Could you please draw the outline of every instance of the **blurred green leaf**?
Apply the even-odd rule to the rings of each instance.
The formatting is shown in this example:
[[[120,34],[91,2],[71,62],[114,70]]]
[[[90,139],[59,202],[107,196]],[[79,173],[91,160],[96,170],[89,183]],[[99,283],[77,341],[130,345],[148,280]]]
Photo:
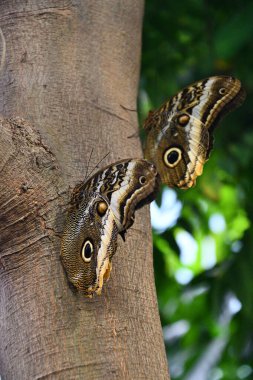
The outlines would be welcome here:
[[[243,9],[239,9],[238,13],[236,13],[224,24],[219,28],[215,34],[214,39],[214,43],[217,56],[221,59],[229,60],[230,59],[240,52],[241,48],[247,43],[251,43],[252,39],[253,27],[252,19],[253,9],[253,2],[248,3],[248,5],[245,1]]]
[[[247,98],[242,106],[224,119],[216,130],[214,149],[201,177],[197,181],[196,188],[185,191],[177,191],[178,200],[182,203],[182,210],[175,226],[159,235],[154,232],[154,255],[155,277],[162,325],[168,327],[179,321],[185,321],[189,326],[188,330],[172,340],[165,340],[173,379],[185,380],[192,369],[198,365],[203,354],[215,339],[222,338],[226,329],[227,340],[216,362],[208,372],[207,380],[244,378],[248,379],[253,378],[253,278],[252,274],[253,262],[253,204],[252,200],[253,178],[252,174],[253,160],[253,77],[252,73],[253,61],[252,46],[253,22],[253,1],[224,0],[208,2],[204,0],[184,0],[177,2],[166,0],[147,0],[146,4],[143,33],[143,49],[139,101],[139,117],[141,125],[149,110],[156,108],[186,85],[202,78],[212,75],[227,74],[239,77],[246,88]],[[192,277],[183,283],[179,273],[190,273]],[[227,306],[227,297],[232,294],[234,298],[234,304]],[[157,202],[161,207],[161,193]],[[184,235],[188,244],[182,243]]]

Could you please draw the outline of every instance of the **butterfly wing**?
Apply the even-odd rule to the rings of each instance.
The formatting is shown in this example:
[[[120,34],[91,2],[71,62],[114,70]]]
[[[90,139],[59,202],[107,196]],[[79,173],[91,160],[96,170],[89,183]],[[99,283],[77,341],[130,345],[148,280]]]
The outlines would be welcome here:
[[[230,77],[217,76],[208,78],[197,82],[185,88],[175,96],[165,103],[157,110],[150,113],[144,124],[147,135],[145,150],[145,157],[156,164],[159,173],[163,182],[172,187],[189,188],[195,184],[197,176],[201,175],[204,164],[208,158],[213,144],[213,131],[221,117],[241,104],[244,99],[244,92],[238,79]]]
[[[68,215],[62,239],[61,258],[69,280],[75,287],[83,292],[87,297],[92,297],[94,292],[99,293],[102,288],[104,279],[108,278],[111,268],[111,259],[117,248],[117,237],[118,231],[113,214],[103,198],[98,194],[86,192],[83,197],[82,201],[76,209],[72,208]]]
[[[67,219],[62,241],[61,258],[70,282],[87,296],[92,297],[94,293],[100,294],[103,286],[103,282],[109,278],[111,269],[111,260],[117,249],[117,234],[123,234],[133,224],[135,210],[154,199],[155,194],[159,184],[159,179],[154,165],[145,160],[131,160],[119,161],[99,171],[86,182],[76,187],[73,194],[70,210]]]

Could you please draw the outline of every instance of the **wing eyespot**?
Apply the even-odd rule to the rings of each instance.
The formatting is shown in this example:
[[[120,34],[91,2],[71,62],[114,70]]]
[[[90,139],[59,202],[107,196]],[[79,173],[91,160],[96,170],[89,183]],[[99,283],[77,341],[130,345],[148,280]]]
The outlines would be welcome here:
[[[98,215],[102,217],[103,216],[104,216],[108,208],[108,206],[106,202],[104,201],[100,201],[102,202],[98,202],[97,207],[97,211]]]
[[[226,88],[222,87],[219,89],[219,94],[221,95],[225,95],[226,91]]]
[[[140,176],[139,178],[139,182],[142,186],[143,185],[145,184],[147,180],[145,176]]]
[[[93,245],[91,241],[90,240],[86,240],[83,245],[81,253],[81,258],[82,256],[83,261],[87,263],[91,261],[93,251],[94,251]]]
[[[182,157],[182,152],[179,148],[175,147],[171,148],[169,148],[169,149],[165,151],[163,158],[165,165],[171,168],[173,168],[181,161]]]
[[[186,114],[183,114],[179,116],[178,119],[178,123],[182,126],[186,126],[188,124],[190,117],[190,116]]]

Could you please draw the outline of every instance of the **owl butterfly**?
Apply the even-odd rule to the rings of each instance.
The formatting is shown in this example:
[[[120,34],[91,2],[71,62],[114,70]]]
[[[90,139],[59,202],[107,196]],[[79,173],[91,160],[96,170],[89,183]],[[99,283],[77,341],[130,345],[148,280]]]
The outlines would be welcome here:
[[[155,164],[163,182],[170,187],[177,187],[187,189],[194,185],[196,181],[196,177],[202,174],[203,166],[208,159],[213,145],[213,131],[221,117],[241,104],[245,98],[245,94],[238,79],[232,77],[220,76],[215,76],[197,82],[185,88],[180,92],[162,105],[159,109],[150,112],[144,123],[144,128],[147,135],[144,157]]]
[[[155,166],[144,159],[127,159],[115,163],[99,171],[88,180],[77,186],[74,190],[62,240],[61,258],[70,282],[87,296],[92,297],[94,293],[100,294],[105,280],[109,278],[112,266],[111,261],[117,247],[117,235],[120,234],[124,238],[124,234],[134,221],[135,210],[152,201],[155,197],[160,181]]]

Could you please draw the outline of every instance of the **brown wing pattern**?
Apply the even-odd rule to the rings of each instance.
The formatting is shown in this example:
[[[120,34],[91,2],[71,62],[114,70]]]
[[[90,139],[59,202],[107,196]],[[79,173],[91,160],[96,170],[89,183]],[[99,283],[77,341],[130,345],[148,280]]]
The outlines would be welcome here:
[[[133,223],[136,209],[150,202],[154,199],[159,183],[159,176],[154,164],[142,159],[128,159],[116,162],[104,168],[93,175],[90,179],[79,185],[74,189],[71,205],[67,219],[62,240],[61,258],[69,280],[76,288],[82,291],[85,296],[92,297],[94,293],[100,294],[105,280],[109,278],[112,266],[111,260],[116,251],[118,234],[124,237],[125,232]]]
[[[187,189],[195,184],[197,176],[202,174],[204,164],[208,158],[213,144],[213,130],[223,116],[241,104],[244,99],[245,95],[244,91],[239,80],[233,77],[217,76],[199,81],[185,88],[155,111],[150,112],[144,123],[144,128],[147,134],[144,154],[147,159],[155,163],[162,180],[166,184],[170,187],[178,187]]]

